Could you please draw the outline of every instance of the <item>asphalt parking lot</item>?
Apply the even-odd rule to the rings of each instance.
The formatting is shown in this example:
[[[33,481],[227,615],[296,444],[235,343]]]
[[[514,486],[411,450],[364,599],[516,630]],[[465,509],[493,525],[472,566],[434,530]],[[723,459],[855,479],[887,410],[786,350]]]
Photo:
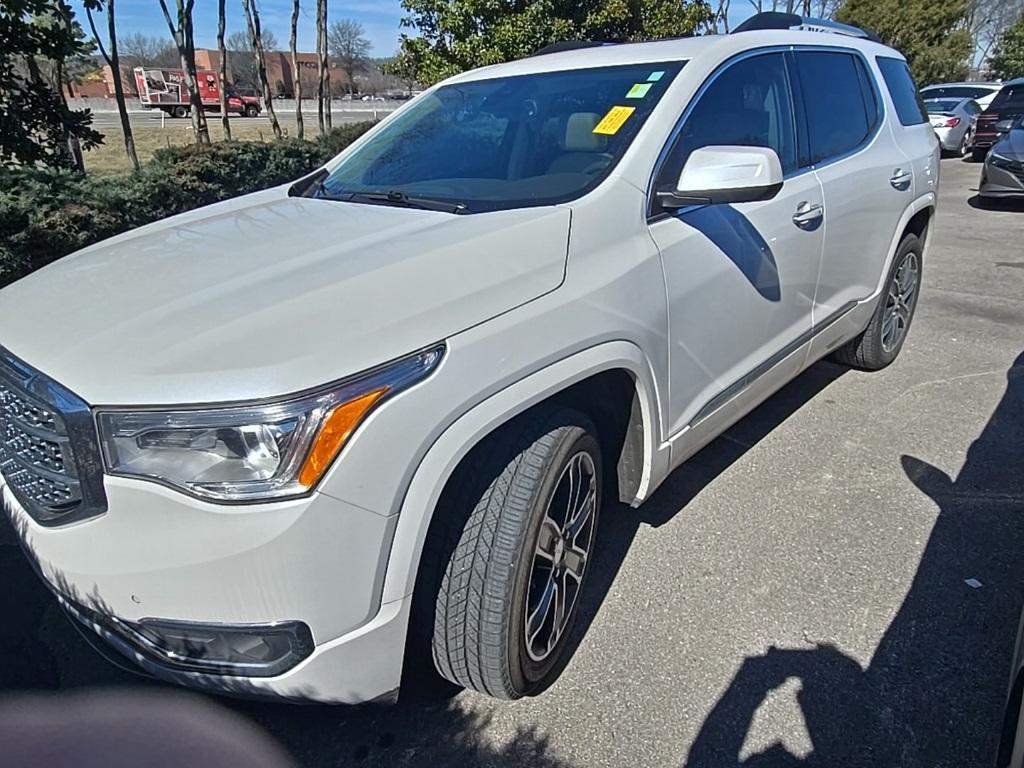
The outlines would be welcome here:
[[[638,511],[612,506],[603,511],[601,543],[573,659],[558,683],[540,698],[503,704],[464,692],[444,701],[407,700],[392,708],[305,707],[228,701],[227,705],[265,727],[305,766],[695,766],[839,766],[990,767],[994,758],[1011,655],[1024,591],[1024,204],[981,208],[974,197],[981,166],[950,158],[942,163],[941,204],[924,267],[924,290],[908,343],[896,364],[880,374],[861,374],[820,362],[684,466]],[[62,691],[90,686],[160,686],[108,665],[78,636],[27,565],[5,523],[0,533],[0,686],[5,692]]]

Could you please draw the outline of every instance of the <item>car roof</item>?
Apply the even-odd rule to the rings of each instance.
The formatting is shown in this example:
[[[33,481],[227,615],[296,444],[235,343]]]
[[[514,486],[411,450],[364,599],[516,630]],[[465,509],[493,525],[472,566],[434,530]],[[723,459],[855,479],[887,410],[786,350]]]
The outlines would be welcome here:
[[[869,55],[883,55],[903,58],[901,54],[888,47],[872,41],[843,34],[794,30],[756,30],[732,34],[670,39],[650,42],[600,45],[531,56],[513,61],[479,68],[457,75],[445,82],[452,83],[528,74],[624,65],[679,61],[708,57],[723,61],[734,55],[758,48],[793,45],[798,46],[838,47],[859,50]]]
[[[1024,85],[1024,77],[1012,79],[1007,81],[1002,84],[1004,86],[1012,86],[1016,87],[1017,86]]]
[[[959,82],[951,82],[937,83],[926,86],[921,90],[926,90],[934,88],[960,86],[971,86],[992,88],[994,90],[1000,89],[1005,83],[990,81],[963,81]]]

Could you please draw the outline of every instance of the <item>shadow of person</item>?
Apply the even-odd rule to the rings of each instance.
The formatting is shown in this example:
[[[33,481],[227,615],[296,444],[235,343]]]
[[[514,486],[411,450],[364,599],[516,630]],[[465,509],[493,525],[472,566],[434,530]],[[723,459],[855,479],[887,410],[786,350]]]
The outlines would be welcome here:
[[[766,655],[746,658],[728,688],[706,719],[685,761],[692,768],[738,766],[895,766],[916,767],[991,765],[997,745],[1008,672],[1024,591],[1024,474],[1021,453],[1024,443],[1024,357],[1022,353],[1008,371],[1005,392],[981,434],[970,446],[965,463],[955,480],[939,469],[911,456],[900,457],[909,480],[939,506],[939,513],[906,598],[880,642],[866,671],[835,647],[769,651]],[[795,677],[801,686],[798,696],[813,750],[799,758],[778,745],[741,760],[741,751],[755,713],[770,692]]]

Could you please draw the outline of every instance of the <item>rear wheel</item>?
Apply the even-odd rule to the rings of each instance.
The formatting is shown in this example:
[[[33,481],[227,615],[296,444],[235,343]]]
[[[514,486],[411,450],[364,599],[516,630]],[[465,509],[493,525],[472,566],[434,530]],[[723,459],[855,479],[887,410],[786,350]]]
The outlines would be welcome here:
[[[172,108],[171,112],[171,116],[177,118],[184,118],[188,116],[189,110],[186,106],[182,105],[177,105]]]
[[[861,334],[833,353],[833,357],[837,362],[864,370],[878,370],[887,366],[895,360],[903,346],[916,308],[922,278],[921,243],[917,236],[908,233],[901,242],[888,275],[885,288],[869,325]]]
[[[567,647],[592,554],[601,497],[601,455],[594,428],[583,415],[564,408],[543,408],[511,422],[474,450],[446,508],[437,511],[452,528],[449,553],[442,553],[444,570],[434,607],[432,649],[436,668],[447,680],[495,697],[510,699],[540,693],[556,679],[566,660]]]

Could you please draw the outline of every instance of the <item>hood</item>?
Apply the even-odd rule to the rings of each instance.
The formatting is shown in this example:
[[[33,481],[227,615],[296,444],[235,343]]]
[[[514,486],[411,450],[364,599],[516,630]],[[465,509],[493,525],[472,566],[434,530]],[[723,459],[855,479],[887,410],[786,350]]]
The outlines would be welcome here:
[[[112,238],[59,260],[0,291],[0,345],[95,405],[201,403],[277,396],[318,386],[400,357],[516,307],[560,286],[564,276],[570,217],[568,208],[525,209],[468,215],[290,197],[281,187],[177,216]]]
[[[1012,130],[993,146],[992,150],[1004,156],[1012,158],[1017,160],[1024,161],[1024,128],[1018,128]]]

